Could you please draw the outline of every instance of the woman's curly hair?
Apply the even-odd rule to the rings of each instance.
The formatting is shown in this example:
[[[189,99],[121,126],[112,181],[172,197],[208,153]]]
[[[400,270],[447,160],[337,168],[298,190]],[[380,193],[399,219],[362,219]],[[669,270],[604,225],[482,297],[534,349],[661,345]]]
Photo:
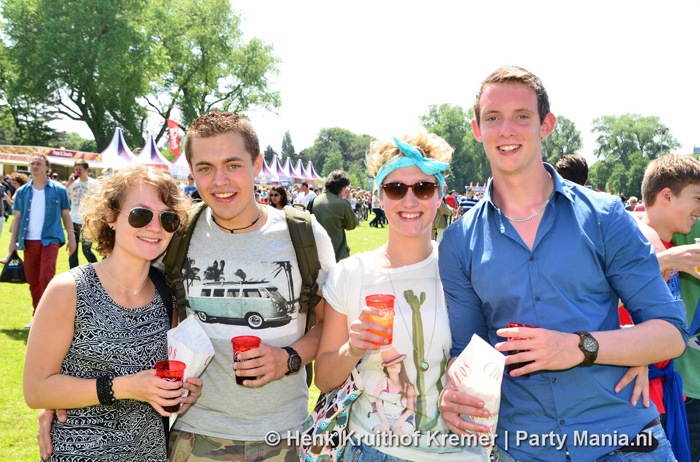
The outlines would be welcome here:
[[[80,208],[83,219],[83,229],[86,239],[95,244],[97,252],[104,256],[111,254],[115,243],[115,231],[109,226],[116,221],[116,217],[129,191],[141,185],[147,185],[152,186],[157,190],[159,199],[170,209],[179,215],[181,222],[179,230],[185,226],[187,219],[187,213],[191,205],[190,200],[179,189],[178,184],[168,171],[143,165],[135,165],[119,170],[112,175],[101,177],[97,182],[95,188],[82,200]]]
[[[424,157],[434,159],[441,162],[450,163],[454,150],[444,139],[432,133],[428,133],[425,129],[421,127],[397,137],[399,139],[415,147],[422,153]],[[370,176],[375,177],[380,168],[389,160],[394,157],[404,156],[397,146],[393,138],[375,141],[371,143],[366,157],[366,165]]]

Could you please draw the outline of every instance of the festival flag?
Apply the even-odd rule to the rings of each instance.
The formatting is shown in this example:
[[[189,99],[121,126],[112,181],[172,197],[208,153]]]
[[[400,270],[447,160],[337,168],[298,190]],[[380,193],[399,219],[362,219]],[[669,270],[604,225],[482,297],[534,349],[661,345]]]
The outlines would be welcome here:
[[[178,123],[170,119],[167,119],[168,128],[169,134],[169,145],[171,153],[176,157],[178,157],[180,153],[180,149],[179,146],[180,142],[179,137],[179,127]]]

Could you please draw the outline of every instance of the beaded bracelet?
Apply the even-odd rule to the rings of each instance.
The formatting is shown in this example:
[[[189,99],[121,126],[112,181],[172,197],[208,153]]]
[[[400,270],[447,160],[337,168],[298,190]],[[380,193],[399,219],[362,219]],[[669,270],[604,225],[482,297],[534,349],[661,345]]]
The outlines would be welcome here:
[[[110,405],[115,403],[116,401],[112,387],[115,375],[110,373],[111,374],[104,375],[97,378],[96,387],[97,394],[100,404],[105,405]]]

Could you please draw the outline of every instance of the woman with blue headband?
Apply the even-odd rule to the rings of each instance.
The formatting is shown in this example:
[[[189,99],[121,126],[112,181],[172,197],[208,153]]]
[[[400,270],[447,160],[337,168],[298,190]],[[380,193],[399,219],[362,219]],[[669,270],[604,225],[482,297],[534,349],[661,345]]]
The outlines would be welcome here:
[[[479,447],[465,447],[461,444],[449,444],[448,431],[438,411],[438,398],[445,382],[445,371],[451,345],[451,333],[437,265],[438,246],[431,238],[433,220],[442,198],[445,171],[451,161],[453,150],[442,138],[419,129],[402,137],[373,142],[366,158],[370,175],[375,177],[380,200],[390,226],[388,241],[378,249],[355,255],[340,261],[332,271],[323,289],[328,308],[324,310],[323,332],[315,365],[315,383],[322,392],[341,386],[356,366],[365,390],[352,405],[349,426],[353,438],[347,442],[344,461],[484,461],[486,453]],[[381,311],[366,306],[365,297],[373,294],[387,294],[395,296],[393,329],[369,320],[370,316],[383,316]],[[387,335],[391,331],[392,341],[369,330]]]

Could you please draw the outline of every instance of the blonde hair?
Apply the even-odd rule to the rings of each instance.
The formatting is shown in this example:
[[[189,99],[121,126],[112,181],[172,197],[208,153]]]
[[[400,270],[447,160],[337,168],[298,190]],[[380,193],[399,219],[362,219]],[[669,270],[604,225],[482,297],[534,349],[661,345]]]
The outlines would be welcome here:
[[[415,129],[411,132],[400,135],[397,138],[415,147],[427,158],[434,159],[441,162],[450,163],[454,150],[444,139],[432,133],[428,133],[423,127]],[[378,171],[387,161],[395,157],[404,156],[397,146],[393,138],[383,140],[378,140],[371,143],[366,158],[366,165],[370,176],[376,177]]]
[[[179,215],[181,223],[179,230],[183,228],[187,220],[187,213],[191,204],[190,200],[180,191],[177,183],[168,171],[143,165],[133,165],[99,179],[93,192],[85,197],[81,203],[80,210],[83,216],[83,229],[86,239],[96,244],[96,249],[100,254],[105,256],[111,254],[115,243],[115,232],[109,224],[116,222],[116,215],[122,206],[127,194],[137,186],[146,185],[153,186],[157,191],[159,199],[170,209]]]

